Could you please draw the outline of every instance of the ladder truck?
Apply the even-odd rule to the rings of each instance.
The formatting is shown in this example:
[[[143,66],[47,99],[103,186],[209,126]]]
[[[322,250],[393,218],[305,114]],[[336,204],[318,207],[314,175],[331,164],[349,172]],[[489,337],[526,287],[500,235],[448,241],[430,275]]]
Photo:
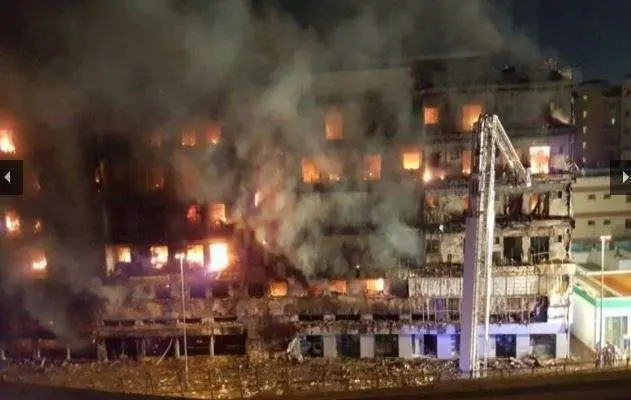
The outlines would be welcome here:
[[[497,152],[505,158],[512,183],[516,186],[527,187],[531,186],[531,177],[530,168],[524,168],[497,115],[483,113],[478,120],[473,137],[473,164],[469,184],[469,196],[471,207],[466,222],[464,245],[463,283],[462,287],[461,312],[460,349],[459,369],[464,374],[477,377],[480,371],[480,359],[478,351],[480,337],[479,326],[484,323],[483,364],[486,369],[489,344],[489,327],[490,301],[492,278],[492,249],[494,241],[495,209],[494,205],[495,193],[495,161]]]

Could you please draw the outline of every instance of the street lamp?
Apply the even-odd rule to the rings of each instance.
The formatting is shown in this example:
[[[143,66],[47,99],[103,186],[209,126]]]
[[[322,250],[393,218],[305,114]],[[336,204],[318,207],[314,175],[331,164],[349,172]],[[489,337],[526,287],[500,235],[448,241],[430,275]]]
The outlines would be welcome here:
[[[186,317],[185,289],[184,274],[184,263],[185,253],[178,253],[174,256],[179,261],[180,267],[181,289],[181,305],[182,309],[181,312],[182,316],[183,332],[183,345],[184,349],[185,369],[185,383],[187,390],[189,386],[189,382],[188,375],[189,377],[188,361],[187,340]]]
[[[611,235],[604,235],[600,236],[601,244],[601,261],[600,284],[600,302],[599,307],[600,311],[599,318],[599,352],[598,356],[599,362],[599,366],[602,367],[603,365],[603,351],[604,347],[603,342],[603,336],[604,320],[603,309],[604,287],[604,280],[605,258],[605,243],[611,239]]]

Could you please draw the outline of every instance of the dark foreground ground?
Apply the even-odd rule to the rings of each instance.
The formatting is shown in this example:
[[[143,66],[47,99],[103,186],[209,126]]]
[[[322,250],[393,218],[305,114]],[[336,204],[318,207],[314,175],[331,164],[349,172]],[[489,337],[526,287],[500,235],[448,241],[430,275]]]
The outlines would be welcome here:
[[[547,377],[533,377],[529,379],[486,380],[455,382],[449,384],[419,389],[387,390],[368,392],[353,392],[325,394],[309,396],[293,396],[287,398],[306,400],[343,399],[347,400],[358,399],[366,400],[389,399],[405,400],[420,399],[545,399],[565,400],[589,397],[601,400],[629,400],[631,396],[631,371],[610,371],[601,373],[579,374],[573,376]],[[143,400],[157,399],[166,400],[182,397],[169,397],[97,392],[86,390],[59,388],[3,382],[0,385],[0,399],[7,400]],[[280,399],[269,397],[264,399]]]

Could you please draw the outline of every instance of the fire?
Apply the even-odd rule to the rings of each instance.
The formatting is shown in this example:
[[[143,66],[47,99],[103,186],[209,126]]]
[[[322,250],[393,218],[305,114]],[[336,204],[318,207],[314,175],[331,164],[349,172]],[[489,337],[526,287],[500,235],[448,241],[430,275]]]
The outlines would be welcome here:
[[[208,142],[212,145],[217,145],[220,143],[221,139],[222,128],[221,124],[217,123],[212,123],[208,125],[207,130],[207,138]]]
[[[43,228],[43,224],[42,223],[39,219],[35,221],[34,226],[34,231],[35,233],[39,233],[42,232]]]
[[[16,148],[11,136],[10,132],[7,130],[0,130],[0,153],[12,154],[16,152]]]
[[[433,178],[432,173],[430,169],[426,169],[423,175],[423,181],[427,183],[428,182],[430,182]]]
[[[121,263],[131,263],[131,249],[126,246],[116,247],[116,262]]]
[[[260,191],[257,191],[254,196],[254,207],[258,207],[259,203],[260,204],[262,196]]]
[[[198,205],[190,205],[187,211],[186,218],[190,223],[195,224],[199,223],[201,220],[201,213],[200,209]]]
[[[482,112],[482,106],[475,104],[469,104],[462,107],[462,129],[465,131],[472,131],[479,118],[479,117]]]
[[[203,266],[204,262],[204,252],[203,245],[191,245],[187,247],[186,254],[185,258],[188,263]]]
[[[47,263],[46,256],[42,255],[32,262],[32,269],[35,271],[42,271],[46,269],[47,265]]]
[[[283,281],[275,281],[270,283],[269,289],[269,293],[271,297],[283,297],[287,296],[288,292],[288,286],[287,282]]]
[[[207,268],[212,272],[219,272],[227,268],[229,264],[229,255],[228,244],[224,242],[218,242],[209,244],[210,263]]]
[[[408,152],[404,152],[402,158],[403,169],[407,171],[415,171],[421,169],[421,153],[418,151],[410,151]]]
[[[385,288],[385,282],[383,278],[379,278],[377,279],[370,279],[366,280],[366,289],[368,293],[373,294],[379,294],[383,292]]]
[[[168,246],[153,246],[150,248],[151,256],[151,263],[155,268],[160,269],[168,262]]]
[[[381,155],[369,155],[364,157],[363,174],[364,180],[381,180]]]
[[[16,234],[20,232],[21,228],[21,224],[20,219],[18,215],[15,211],[8,211],[5,215],[5,225],[6,229],[9,234]]]

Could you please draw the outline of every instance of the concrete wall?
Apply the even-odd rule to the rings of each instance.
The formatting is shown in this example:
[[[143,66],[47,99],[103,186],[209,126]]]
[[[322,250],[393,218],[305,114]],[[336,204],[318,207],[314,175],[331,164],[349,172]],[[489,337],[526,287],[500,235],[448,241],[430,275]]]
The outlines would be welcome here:
[[[413,357],[413,343],[414,335],[399,335],[398,342],[399,353],[399,357],[404,358],[409,358]]]
[[[576,225],[573,234],[573,241],[581,241],[585,240],[598,241],[600,236],[608,234],[618,238],[631,236],[631,229],[626,227],[626,219],[631,220],[631,204],[624,195],[609,196],[609,175],[593,177],[579,177],[573,187],[573,199],[574,216]]]
[[[360,358],[374,358],[375,354],[375,339],[373,335],[367,334],[361,334],[360,337]]]

